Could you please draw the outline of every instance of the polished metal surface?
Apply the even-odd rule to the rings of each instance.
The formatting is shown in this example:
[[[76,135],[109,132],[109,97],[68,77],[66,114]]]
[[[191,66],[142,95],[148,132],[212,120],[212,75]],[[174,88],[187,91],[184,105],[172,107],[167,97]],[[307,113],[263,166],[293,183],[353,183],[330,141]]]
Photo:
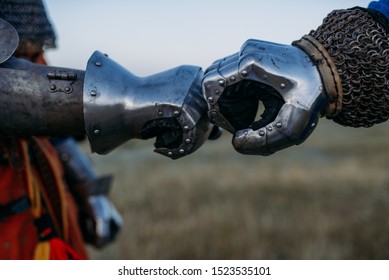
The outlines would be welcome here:
[[[239,53],[215,62],[207,71],[203,83],[204,96],[208,104],[208,114],[212,123],[224,128],[234,134],[233,145],[237,151],[246,154],[269,155],[279,150],[304,141],[313,130],[316,125],[326,106],[326,97],[323,91],[321,79],[316,67],[309,57],[301,50],[296,47],[257,40],[248,40],[242,47]],[[245,80],[253,81],[270,86],[282,97],[285,102],[274,121],[261,128],[254,130],[250,128],[236,131],[227,118],[221,113],[218,102],[226,88]]]
[[[123,222],[121,216],[113,205],[108,199],[105,195],[94,195],[87,198],[90,209],[90,214],[86,218],[84,222],[86,222],[86,241],[92,244],[98,248],[100,248],[109,243],[115,240],[120,229],[121,229]]]
[[[30,136],[34,135],[51,136],[82,135],[86,132],[93,151],[103,154],[108,152],[127,141],[134,138],[144,139],[141,132],[147,124],[154,120],[174,119],[178,125],[173,128],[173,133],[178,133],[181,137],[174,146],[159,145],[154,151],[174,159],[190,154],[203,144],[211,131],[206,112],[206,103],[201,93],[202,70],[194,66],[182,66],[158,74],[143,78],[137,77],[101,53],[97,52],[89,60],[86,72],[78,70],[46,66],[11,57],[0,65],[0,118],[0,134],[4,136]],[[171,129],[168,122],[166,126],[158,124],[162,130]],[[157,132],[151,136],[163,137],[165,132]]]
[[[0,19],[0,36],[1,40],[0,45],[0,63],[2,63],[7,60],[9,59],[9,58],[15,51],[18,46],[19,41],[19,37],[17,32],[15,28],[10,24],[4,20]]]
[[[95,52],[88,62],[85,79],[84,92],[84,105],[85,129],[93,151],[102,154],[106,154],[129,139],[141,138],[141,130],[147,122],[158,119],[175,118],[180,125],[183,134],[181,143],[177,147],[171,148],[158,148],[154,151],[175,159],[186,155],[197,149],[206,139],[210,130],[206,114],[206,103],[203,99],[201,91],[201,80],[203,75],[200,68],[193,66],[182,66],[154,75],[146,77],[137,77],[115,62],[100,52]]]

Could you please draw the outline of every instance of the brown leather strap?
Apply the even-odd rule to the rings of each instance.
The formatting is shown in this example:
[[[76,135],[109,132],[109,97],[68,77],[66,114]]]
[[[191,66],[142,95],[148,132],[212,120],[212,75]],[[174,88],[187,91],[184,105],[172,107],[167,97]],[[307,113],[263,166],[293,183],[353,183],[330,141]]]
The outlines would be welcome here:
[[[315,64],[320,74],[325,93],[327,97],[328,101],[326,115],[328,118],[332,118],[336,116],[342,109],[342,99],[343,93],[341,81],[336,66],[328,52],[326,50],[316,39],[309,35],[305,35],[299,40],[292,43],[292,44],[297,46],[308,54],[311,59]]]
[[[41,191],[48,211],[52,219],[53,223],[58,235],[66,241],[68,238],[68,231],[67,224],[68,222],[66,208],[66,188],[63,181],[62,174],[62,170],[60,164],[52,157],[57,154],[53,154],[51,150],[47,139],[33,138],[30,142],[31,151],[33,155],[36,167],[43,182],[41,187]]]

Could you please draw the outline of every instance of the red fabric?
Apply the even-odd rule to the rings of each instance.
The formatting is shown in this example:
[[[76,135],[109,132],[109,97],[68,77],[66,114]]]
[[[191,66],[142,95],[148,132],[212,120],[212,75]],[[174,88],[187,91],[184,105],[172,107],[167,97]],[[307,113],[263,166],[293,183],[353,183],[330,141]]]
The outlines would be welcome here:
[[[16,260],[27,259],[33,259],[35,247],[38,243],[38,233],[34,223],[34,218],[31,211],[28,210],[23,213],[12,215],[0,222],[0,259],[12,259]],[[53,259],[63,259],[67,256],[73,259],[87,259],[87,254],[78,223],[77,212],[77,207],[71,195],[66,190],[66,198],[67,223],[69,235],[69,245],[64,244],[59,244],[58,240],[53,241]],[[0,165],[0,204],[7,204],[19,198],[27,195],[25,176],[25,170],[17,170],[5,165]],[[58,157],[54,156],[55,159],[60,165]]]
[[[50,240],[50,260],[82,260],[86,258],[82,256],[75,251],[68,245],[64,243],[61,239],[57,238],[54,238]]]
[[[34,223],[34,219],[30,210],[25,211],[25,212],[11,216],[0,222],[0,259],[31,259],[36,245],[38,241],[38,234]],[[17,171],[6,166],[0,166],[0,204],[6,204],[19,198],[26,195],[24,180],[24,175],[22,171]]]

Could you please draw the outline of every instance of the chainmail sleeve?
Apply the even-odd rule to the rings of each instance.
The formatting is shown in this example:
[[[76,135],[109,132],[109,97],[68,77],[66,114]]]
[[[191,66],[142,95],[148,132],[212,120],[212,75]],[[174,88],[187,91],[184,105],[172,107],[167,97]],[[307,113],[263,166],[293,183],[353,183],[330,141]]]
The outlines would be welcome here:
[[[338,113],[326,116],[345,126],[358,127],[369,127],[375,124],[389,120],[389,27],[388,20],[377,11],[357,7],[352,9],[333,11],[324,19],[322,25],[303,37],[316,43],[315,48],[323,48],[332,60],[335,67],[333,71],[337,72],[340,79],[342,95],[338,95],[340,99],[341,107]],[[323,58],[315,56],[307,48],[301,45],[299,40],[296,45],[306,51],[317,64]],[[335,95],[327,92],[327,96]]]

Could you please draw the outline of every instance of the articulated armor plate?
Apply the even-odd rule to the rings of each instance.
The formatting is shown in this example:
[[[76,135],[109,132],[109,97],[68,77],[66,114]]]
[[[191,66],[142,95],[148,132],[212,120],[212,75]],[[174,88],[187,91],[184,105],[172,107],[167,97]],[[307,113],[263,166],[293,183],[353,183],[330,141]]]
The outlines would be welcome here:
[[[194,66],[183,66],[144,78],[137,77],[115,62],[99,52],[95,52],[89,60],[86,72],[84,90],[84,115],[86,132],[93,151],[102,154],[107,153],[126,141],[135,138],[143,139],[142,130],[148,122],[160,119],[173,119],[177,121],[182,132],[182,138],[179,144],[172,148],[158,147],[155,151],[174,159],[188,154],[194,151],[208,138],[209,123],[206,117],[206,104],[203,99],[201,89],[202,70]]]
[[[231,56],[216,62],[208,69],[203,82],[203,91],[209,107],[208,115],[212,123],[224,128],[234,134],[233,144],[236,150],[245,154],[253,154],[268,155],[288,146],[292,143],[297,144],[303,142],[314,129],[323,110],[323,106],[326,102],[326,98],[323,92],[320,76],[315,66],[305,53],[295,46],[283,45],[257,40],[248,40],[242,47],[240,53]],[[232,113],[229,118],[225,113],[224,107],[228,109],[233,108],[233,94],[238,100],[246,90],[241,90],[247,85],[254,85],[254,90],[266,92],[262,96],[271,92],[282,99],[285,103],[277,116],[265,124],[265,127],[255,128],[248,124],[238,127],[229,121],[237,118]],[[296,130],[296,123],[303,124]],[[299,99],[295,96],[305,96]],[[250,91],[249,86],[246,91]]]
[[[342,101],[342,109],[338,115],[330,116],[336,122],[345,126],[360,127],[369,127],[375,124],[383,122],[389,119],[389,42],[388,21],[377,12],[360,8],[344,10],[335,10],[325,18],[322,25],[316,30],[311,32],[306,38],[313,38],[328,52],[334,63],[333,71],[338,73],[341,81],[343,94]],[[313,60],[319,63],[323,56],[318,56],[303,47]]]

